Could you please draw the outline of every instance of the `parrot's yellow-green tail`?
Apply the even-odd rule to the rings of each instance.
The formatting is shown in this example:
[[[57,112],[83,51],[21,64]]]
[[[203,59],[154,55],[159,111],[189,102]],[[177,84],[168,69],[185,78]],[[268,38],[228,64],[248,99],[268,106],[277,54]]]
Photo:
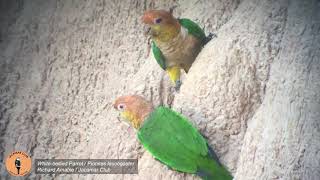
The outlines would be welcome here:
[[[203,180],[232,180],[233,178],[232,176],[225,167],[221,164],[217,162],[209,157],[208,157],[201,159],[197,173]]]
[[[180,72],[180,67],[176,66],[171,66],[173,67],[168,67],[167,70],[167,72],[172,82],[175,84],[177,81],[178,80],[180,79],[180,75],[181,71]]]
[[[176,66],[172,66],[174,67],[168,67],[167,70],[166,70],[171,80],[175,86],[176,90],[179,90],[181,85],[180,76],[181,72],[180,67]]]

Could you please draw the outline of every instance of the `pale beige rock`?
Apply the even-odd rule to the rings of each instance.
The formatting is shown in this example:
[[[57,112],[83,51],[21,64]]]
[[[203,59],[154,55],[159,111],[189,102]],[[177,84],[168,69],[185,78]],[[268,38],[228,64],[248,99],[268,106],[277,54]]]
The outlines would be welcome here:
[[[136,138],[135,131],[117,120],[118,114],[111,105],[117,96],[128,94],[139,94],[144,96],[156,105],[167,105],[189,117],[207,138],[221,160],[237,179],[318,179],[320,175],[320,48],[320,5],[318,1],[281,0],[277,1],[256,0],[202,1],[129,1],[43,1],[39,0],[29,1],[6,1],[0,3],[1,7],[0,16],[0,116],[1,142],[0,155],[1,161],[13,150],[22,150],[27,152],[34,158],[139,158],[139,175],[36,175],[32,172],[29,178],[56,179],[199,179],[195,176],[175,172],[153,159],[151,155],[143,150]],[[145,9],[156,8],[168,8],[177,4],[174,14],[179,17],[189,17],[204,26],[206,32],[215,32],[218,37],[209,42],[199,55],[188,74],[184,76],[180,92],[176,94],[167,76],[159,67],[151,55],[147,51],[147,41],[142,32],[140,17]],[[1,164],[1,179],[11,178]]]

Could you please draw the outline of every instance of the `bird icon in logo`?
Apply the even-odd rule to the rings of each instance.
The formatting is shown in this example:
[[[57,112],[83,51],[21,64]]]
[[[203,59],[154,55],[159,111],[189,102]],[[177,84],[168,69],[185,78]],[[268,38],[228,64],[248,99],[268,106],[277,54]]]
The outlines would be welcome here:
[[[13,176],[24,176],[31,172],[32,162],[31,157],[26,153],[22,151],[14,151],[8,155],[6,160],[5,162],[5,166],[8,173]]]
[[[16,158],[15,162],[15,166],[17,170],[17,174],[20,174],[21,162],[20,158],[18,158],[20,157]]]

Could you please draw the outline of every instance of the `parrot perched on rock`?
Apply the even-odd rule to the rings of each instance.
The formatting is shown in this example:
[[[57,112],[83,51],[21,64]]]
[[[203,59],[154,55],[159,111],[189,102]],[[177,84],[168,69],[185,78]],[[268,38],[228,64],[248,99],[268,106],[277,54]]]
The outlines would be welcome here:
[[[196,23],[189,19],[181,18],[183,19],[176,19],[172,14],[172,10],[171,12],[163,10],[150,10],[145,12],[142,18],[143,23],[146,24],[146,30],[145,34],[150,35],[152,40],[151,45],[153,54],[157,62],[163,70],[167,71],[168,74],[171,80],[175,85],[176,90],[180,90],[179,89],[181,85],[180,77],[181,69],[188,73],[189,69],[204,45],[211,40],[213,34],[210,34],[207,38],[204,32]]]
[[[219,161],[215,153],[210,147],[205,139],[194,126],[190,123],[188,119],[167,107],[161,106],[154,108],[153,105],[142,97],[137,95],[130,95],[128,96],[122,96],[116,99],[114,103],[114,108],[121,112],[123,119],[137,130],[137,135],[139,140],[147,151],[148,151],[153,155],[155,159],[166,165],[171,169],[181,172],[191,173],[199,175],[202,179],[213,180],[231,180],[232,176],[224,166]]]

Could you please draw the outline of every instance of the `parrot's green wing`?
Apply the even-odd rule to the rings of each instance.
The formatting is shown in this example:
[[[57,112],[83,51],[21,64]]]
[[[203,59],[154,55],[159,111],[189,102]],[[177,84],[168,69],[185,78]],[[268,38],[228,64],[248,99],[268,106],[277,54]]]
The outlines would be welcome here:
[[[144,122],[142,126],[137,133],[138,138],[145,148],[157,159],[173,169],[179,171],[190,173],[196,173],[204,179],[227,180],[231,180],[232,177],[228,171],[220,164],[219,160],[214,157],[215,155],[213,151],[208,146],[207,142],[199,132],[186,118],[174,111],[168,108],[159,106],[155,109]]]
[[[190,19],[182,18],[183,19],[178,19],[179,22],[181,26],[182,26],[188,30],[188,34],[189,33],[194,36],[198,38],[200,41],[204,42],[206,38],[206,36],[202,28],[200,28],[198,24],[197,24],[191,20]]]
[[[166,69],[165,59],[161,51],[152,40],[152,48],[153,54],[157,62],[163,70],[167,70]]]
[[[144,123],[138,132],[138,137],[141,142],[145,147],[148,150],[159,160],[175,170],[192,173],[196,173],[197,169],[197,165],[196,162],[199,156],[206,156],[208,152],[207,144],[205,140],[201,135],[188,121],[188,120],[177,113],[168,108],[164,107],[158,107],[149,117]]]

